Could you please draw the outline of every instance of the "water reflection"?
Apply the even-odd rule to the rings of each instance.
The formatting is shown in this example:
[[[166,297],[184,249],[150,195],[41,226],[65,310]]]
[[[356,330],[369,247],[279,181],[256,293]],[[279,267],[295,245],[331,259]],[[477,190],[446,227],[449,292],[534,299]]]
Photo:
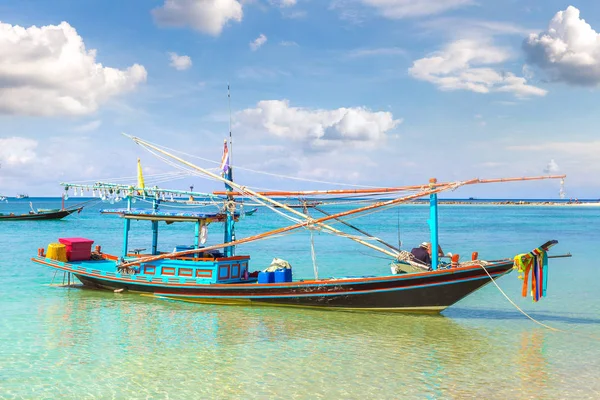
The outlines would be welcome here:
[[[44,327],[45,341],[32,350],[33,354],[45,353],[54,362],[38,361],[32,355],[28,368],[35,368],[38,373],[27,378],[29,386],[43,388],[43,379],[67,378],[90,383],[78,389],[67,381],[54,383],[74,396],[86,393],[105,395],[106,386],[112,388],[118,381],[120,395],[148,395],[159,396],[161,392],[181,388],[183,380],[188,395],[269,396],[285,393],[302,397],[309,388],[316,397],[338,397],[354,393],[401,393],[407,396],[456,397],[489,394],[477,380],[482,379],[497,381],[514,378],[513,371],[506,371],[505,364],[510,357],[520,359],[522,351],[505,344],[485,331],[466,326],[457,321],[441,316],[334,312],[297,309],[199,305],[162,300],[131,294],[116,294],[98,291],[55,289],[60,292],[59,300],[38,303],[37,317]],[[23,364],[17,363],[12,367],[25,368]]]

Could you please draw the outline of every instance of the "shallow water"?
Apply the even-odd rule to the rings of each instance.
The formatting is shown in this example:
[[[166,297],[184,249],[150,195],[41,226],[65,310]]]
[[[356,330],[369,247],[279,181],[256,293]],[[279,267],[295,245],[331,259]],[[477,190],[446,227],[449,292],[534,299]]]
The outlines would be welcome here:
[[[441,243],[444,250],[470,257],[472,250],[489,259],[505,257],[530,250],[549,239],[560,240],[552,254],[573,252],[573,258],[551,259],[548,297],[535,304],[528,298],[520,298],[520,281],[512,273],[497,282],[516,303],[536,319],[561,331],[547,330],[524,317],[490,284],[437,316],[338,312],[329,311],[188,304],[136,295],[49,286],[62,281],[62,276],[29,261],[38,249],[64,235],[89,237],[108,251],[118,252],[121,243],[122,221],[113,216],[100,216],[95,206],[63,221],[0,222],[1,261],[0,266],[0,398],[357,398],[600,398],[600,291],[600,275],[595,258],[600,238],[600,208],[459,206],[445,206],[440,209]],[[388,274],[388,261],[355,243],[323,233],[314,234],[320,276]],[[395,244],[399,235],[408,249],[427,239],[427,206],[408,205],[353,220],[357,225]],[[251,253],[253,269],[261,269],[277,256],[291,261],[296,278],[311,277],[313,272],[308,232],[300,233],[238,247],[238,254]],[[263,208],[237,225],[238,238],[287,224]],[[173,224],[160,232],[164,251],[193,240],[193,226]],[[150,236],[149,223],[133,223],[131,247],[148,247]],[[0,203],[0,211],[26,211],[28,202]],[[59,200],[30,199],[40,208],[56,206]],[[220,226],[213,225],[208,243],[222,240]]]

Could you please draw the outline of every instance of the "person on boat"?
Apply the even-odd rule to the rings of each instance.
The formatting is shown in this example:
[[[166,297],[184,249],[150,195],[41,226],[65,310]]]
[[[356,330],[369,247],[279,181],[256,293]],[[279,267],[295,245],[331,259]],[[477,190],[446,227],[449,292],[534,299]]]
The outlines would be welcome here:
[[[418,260],[422,262],[427,265],[431,265],[432,261],[431,256],[431,244],[428,242],[422,242],[420,246],[411,250],[411,254]],[[444,256],[443,250],[439,244],[438,247],[438,256]]]

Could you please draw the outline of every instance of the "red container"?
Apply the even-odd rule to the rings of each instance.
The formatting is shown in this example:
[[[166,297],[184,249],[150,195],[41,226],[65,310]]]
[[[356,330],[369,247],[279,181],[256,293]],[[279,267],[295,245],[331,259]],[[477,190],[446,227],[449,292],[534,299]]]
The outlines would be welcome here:
[[[89,260],[91,257],[91,248],[94,241],[89,239],[81,238],[59,238],[59,242],[66,246],[66,252],[68,261],[78,261]]]

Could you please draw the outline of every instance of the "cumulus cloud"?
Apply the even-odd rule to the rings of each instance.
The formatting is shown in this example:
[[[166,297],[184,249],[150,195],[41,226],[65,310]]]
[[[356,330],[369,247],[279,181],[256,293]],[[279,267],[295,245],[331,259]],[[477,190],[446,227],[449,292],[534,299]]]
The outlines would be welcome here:
[[[547,174],[554,173],[558,172],[560,169],[558,165],[554,159],[551,159],[550,161],[544,169],[543,172]]]
[[[321,150],[328,149],[335,145],[358,145],[362,147],[374,147],[384,141],[387,133],[402,122],[398,119],[394,119],[391,112],[373,112],[363,107],[341,108],[330,110],[317,109],[313,110],[299,107],[291,107],[288,100],[265,100],[259,102],[256,107],[243,110],[236,115],[237,123],[243,127],[259,132],[265,131],[271,135],[280,138],[303,143],[311,150]]]
[[[586,141],[544,141],[532,144],[525,144],[509,146],[506,148],[510,153],[521,152],[529,157],[540,159],[550,155],[561,158],[560,171],[568,173],[567,179],[573,183],[580,184],[584,187],[588,188],[592,185],[600,187],[600,163],[598,163],[598,154],[600,154],[600,140],[590,140]],[[559,167],[550,161],[544,172],[549,173],[555,173],[554,167]]]
[[[442,51],[435,53],[430,56],[414,61],[413,65],[409,70],[409,74],[415,78],[433,83],[443,90],[467,90],[479,93],[500,92],[509,92],[519,97],[536,96],[544,96],[548,91],[528,84],[526,79],[509,72],[500,72],[492,67],[508,60],[511,55],[507,50],[497,47],[485,40],[462,39],[451,43]]]
[[[373,7],[382,15],[387,18],[394,19],[399,19],[439,14],[449,10],[455,9],[470,5],[475,4],[475,0],[359,0],[365,5]]]
[[[86,50],[83,40],[74,28],[65,21],[58,25],[23,27],[0,22],[0,113],[9,114],[40,115],[46,116],[64,114],[79,115],[94,112],[99,106],[110,98],[134,89],[140,83],[146,80],[147,73],[143,66],[136,64],[124,70],[104,66],[96,61],[96,50]]]
[[[169,65],[176,69],[177,70],[184,70],[189,69],[192,65],[192,61],[190,57],[186,55],[179,56],[177,53],[171,52],[169,53],[168,53],[171,61]]]
[[[187,26],[200,32],[216,36],[220,35],[224,26],[230,21],[241,22],[243,15],[243,11],[242,2],[238,0],[165,0],[164,4],[160,7],[153,9],[152,13],[157,23],[162,26],[182,27]]]
[[[600,35],[585,20],[580,18],[580,10],[570,5],[566,10],[560,11],[552,18],[546,31],[538,34],[530,34],[523,44],[529,63],[535,65],[548,72],[551,78],[556,81],[562,81],[570,84],[588,86],[594,86],[600,84]]]
[[[34,159],[35,159],[36,155],[35,151],[38,145],[37,141],[31,139],[19,137],[10,137],[6,138],[0,138],[0,163],[4,165],[15,166],[25,164]]]
[[[267,38],[264,34],[260,34],[254,41],[250,42],[249,47],[250,45],[251,50],[254,51],[258,50],[262,45],[267,42]]]

